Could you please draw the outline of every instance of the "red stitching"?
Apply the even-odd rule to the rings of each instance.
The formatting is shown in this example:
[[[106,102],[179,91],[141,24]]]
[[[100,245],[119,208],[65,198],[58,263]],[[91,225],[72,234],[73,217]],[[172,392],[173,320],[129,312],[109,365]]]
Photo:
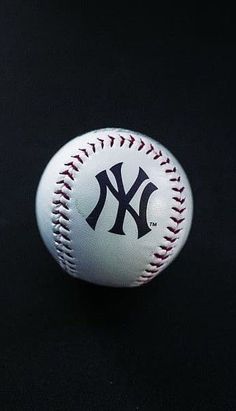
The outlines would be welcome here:
[[[53,205],[57,205],[58,206],[59,205],[63,207],[64,209],[69,210],[69,207],[59,200],[57,201],[56,199],[54,202],[53,200]]]
[[[176,167],[172,168],[174,169],[168,169],[164,171],[167,173],[175,173],[176,171]]]
[[[120,135],[120,147],[122,147],[125,142],[125,138],[124,137]]]
[[[135,141],[135,138],[131,135],[130,134],[129,147],[130,148],[131,148]]]
[[[70,230],[68,226],[63,222],[61,220],[57,220],[59,221],[55,223],[58,224],[65,230],[69,232]]]
[[[59,210],[54,210],[53,209],[52,214],[61,216],[62,218],[68,221],[69,221],[69,218],[63,213]]]
[[[62,236],[61,237],[68,241],[70,241],[70,238],[66,235],[62,233],[59,231],[58,234]]]
[[[89,157],[88,153],[86,149],[78,149],[81,151],[87,156],[85,157]]]
[[[182,229],[173,228],[175,227],[168,226],[167,229],[171,232],[175,234],[178,234],[181,230]]]
[[[178,187],[173,187],[172,190],[177,192],[182,193],[184,191],[185,187],[177,188]]]
[[[146,153],[147,155],[151,153],[154,149],[153,145],[151,144],[150,143],[150,147],[149,151],[148,149]]]
[[[64,188],[65,186],[68,190],[72,190],[71,186],[67,183],[64,181]]]
[[[81,157],[79,156],[81,155],[76,155],[71,157],[74,158],[78,160],[82,165],[83,163],[83,161]]]
[[[172,209],[178,215],[170,216],[171,221],[176,224],[174,226],[170,225],[165,228],[172,234],[170,235],[165,235],[164,238],[165,241],[171,245],[160,245],[159,247],[164,253],[155,252],[152,256],[158,260],[157,262],[152,262],[148,265],[157,267],[155,273],[151,268],[147,268],[142,274],[134,283],[142,284],[146,284],[158,274],[165,263],[171,255],[174,247],[174,243],[180,238],[177,236],[183,228],[181,226],[185,219],[182,215],[187,207],[181,208],[173,206]],[[182,198],[182,194],[185,188],[184,186],[175,186],[171,189],[180,195],[171,198],[181,205],[185,202],[185,198]],[[175,176],[169,179],[170,183],[180,184],[181,180],[181,176]],[[166,168],[164,172],[168,174],[172,173],[176,173],[177,171],[176,167],[171,168]],[[168,157],[160,163],[160,166],[170,166],[170,160]],[[161,150],[153,159],[155,160],[161,157],[162,158]],[[146,272],[149,275],[145,275]],[[150,273],[154,273],[151,276]]]
[[[165,255],[162,255],[158,253],[154,253],[154,256],[157,258],[164,260],[168,258],[168,256],[164,254]]]
[[[180,223],[182,222],[186,219],[184,218],[179,218],[179,219],[175,217],[171,216],[170,218],[175,222],[178,224],[182,224]]]
[[[68,272],[72,274],[76,273],[75,259],[72,254],[73,250],[70,244],[71,242],[70,236],[69,215],[66,214],[66,211],[69,211],[69,206],[70,194],[72,190],[72,186],[68,182],[68,178],[70,181],[74,181],[73,173],[79,171],[72,160],[72,162],[66,163],[67,168],[59,174],[64,178],[61,180],[57,181],[56,185],[60,184],[61,185],[60,189],[56,190],[53,195],[57,197],[53,199],[53,204],[52,215],[54,216],[52,219],[54,238],[55,247],[57,252],[58,259],[62,267]],[[81,150],[85,156],[88,156],[87,150]],[[77,159],[79,162],[80,160],[78,157]]]
[[[161,150],[159,150],[159,154],[158,152],[153,159],[155,160],[160,158],[161,156],[162,158],[162,154]]]
[[[73,255],[73,248],[71,244],[70,231],[70,218],[67,214],[70,210],[69,204],[71,192],[73,190],[74,174],[79,172],[79,164],[74,164],[76,159],[77,163],[84,164],[84,159],[78,154],[71,156],[73,160],[64,164],[66,169],[59,173],[62,178],[55,183],[62,186],[54,191],[52,215],[52,220],[55,246],[58,255],[58,259],[65,270],[71,273],[76,273],[75,257]],[[160,252],[156,251],[153,255],[154,261],[150,262],[148,266],[144,271],[134,282],[134,284],[145,284],[155,277],[161,270],[172,253],[173,248],[175,247],[174,243],[179,239],[178,235],[183,228],[181,225],[186,219],[182,216],[187,207],[180,207],[184,204],[185,199],[182,195],[185,187],[180,185],[181,177],[175,174],[169,181],[175,185],[171,188],[177,195],[171,198],[180,206],[173,206],[172,209],[175,214],[170,216],[171,223],[165,228],[171,233],[163,237],[166,243],[159,245]],[[171,168],[167,168],[170,164],[170,160],[168,157],[164,158],[161,150],[156,152],[153,145],[149,144],[146,155],[154,152],[153,160],[161,159],[160,166],[164,168],[164,173],[177,173],[176,167]],[[127,139],[119,134],[119,144],[121,148],[127,142],[130,149],[136,140],[131,134]],[[87,159],[90,155],[87,148],[79,149]],[[140,151],[145,147],[146,143],[141,139],[137,150]],[[96,143],[88,143],[86,144],[91,147],[92,153],[96,153]],[[113,147],[116,137],[109,135],[110,147]],[[105,144],[105,140],[101,138],[96,138],[103,150]]]
[[[74,259],[74,258],[71,253],[67,252],[65,252],[66,255],[71,258]]]
[[[168,241],[169,242],[174,243],[177,239],[178,238],[173,238],[168,236],[164,236],[164,239]]]
[[[160,262],[156,263],[152,262],[149,264],[152,266],[159,267],[164,264]]]
[[[166,160],[159,164],[162,166],[170,163],[170,159],[168,158],[166,158]]]
[[[156,270],[146,269],[145,272],[146,273],[156,274],[158,272],[158,268],[154,269]],[[143,274],[139,277],[148,278],[149,278],[149,276]]]
[[[160,248],[166,251],[171,251],[173,248],[174,247],[161,245]]]
[[[181,204],[183,204],[185,202],[185,198],[172,197],[172,199]]]
[[[180,176],[177,178],[172,178],[168,181],[175,182],[180,182],[180,178],[181,180]]]
[[[88,143],[92,148],[93,152],[95,153],[96,151],[96,147],[94,143]]]
[[[110,139],[110,146],[113,147],[115,138],[112,136],[108,135],[108,136]]]
[[[145,144],[145,143],[141,138],[140,141],[140,146],[138,147],[138,151],[140,151],[144,148]]]
[[[182,213],[187,209],[185,208],[181,209],[176,207],[172,207],[172,211],[173,210],[181,214]]]
[[[67,200],[71,199],[70,198],[69,195],[68,195],[64,192],[62,190],[59,190],[55,191],[55,194],[59,194],[65,198]]]
[[[70,245],[65,244],[64,243],[64,247],[69,250],[72,251],[74,250],[69,246]]]
[[[96,139],[99,141],[100,141],[101,145],[102,150],[104,147],[104,140],[99,138]]]
[[[67,170],[64,171],[58,174],[65,175],[67,175],[73,182],[74,180],[74,178],[72,174]]]
[[[74,170],[78,172],[79,170],[75,165],[73,161],[72,161],[68,163],[65,163],[65,166],[71,166]],[[64,172],[61,173],[64,174]]]

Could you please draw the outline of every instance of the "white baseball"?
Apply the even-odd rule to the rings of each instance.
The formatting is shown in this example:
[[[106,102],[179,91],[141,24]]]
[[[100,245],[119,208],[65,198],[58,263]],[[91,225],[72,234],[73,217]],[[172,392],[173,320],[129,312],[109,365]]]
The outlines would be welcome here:
[[[43,241],[54,258],[68,274],[96,284],[115,287],[135,287],[149,282],[170,264],[182,248],[188,236],[191,224],[193,204],[190,186],[184,170],[172,154],[159,143],[140,133],[121,129],[108,128],[89,132],[72,140],[62,147],[49,162],[40,180],[36,198],[36,213],[38,225]]]

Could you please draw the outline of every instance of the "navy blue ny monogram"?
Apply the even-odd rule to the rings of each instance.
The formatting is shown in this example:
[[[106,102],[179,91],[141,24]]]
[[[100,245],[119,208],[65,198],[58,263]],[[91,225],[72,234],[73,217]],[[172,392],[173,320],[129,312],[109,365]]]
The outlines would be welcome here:
[[[123,227],[126,212],[129,212],[135,221],[138,229],[138,238],[140,238],[147,234],[151,230],[147,222],[147,207],[149,199],[152,193],[158,189],[153,183],[149,182],[143,190],[140,199],[139,208],[139,212],[138,214],[130,204],[131,200],[137,192],[143,182],[149,178],[142,168],[140,166],[137,178],[127,193],[125,193],[121,172],[122,164],[124,163],[118,163],[110,168],[110,170],[113,174],[116,180],[117,188],[113,186],[105,170],[97,174],[96,178],[99,184],[100,190],[100,196],[96,206],[86,220],[91,227],[95,230],[98,219],[102,212],[107,196],[107,188],[114,196],[118,202],[118,209],[114,225],[109,231],[110,232],[116,234],[125,235]]]

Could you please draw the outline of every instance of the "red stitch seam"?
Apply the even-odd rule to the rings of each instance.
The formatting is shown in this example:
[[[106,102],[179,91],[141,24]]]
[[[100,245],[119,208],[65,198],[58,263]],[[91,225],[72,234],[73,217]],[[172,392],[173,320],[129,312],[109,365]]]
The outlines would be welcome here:
[[[108,135],[108,136],[110,139],[110,146],[113,147],[114,143],[115,137]]]
[[[88,143],[92,148],[93,152],[95,153],[96,151],[96,147],[94,143]]]
[[[64,165],[68,168],[63,171],[60,174],[63,178],[56,182],[57,186],[59,183],[60,188],[54,191],[53,205],[52,210],[52,218],[54,241],[55,246],[59,262],[63,269],[72,275],[76,273],[76,267],[73,255],[73,250],[71,244],[69,218],[69,204],[72,188],[71,184],[72,184],[74,180],[74,173],[79,171],[73,161]],[[83,155],[87,156],[87,152],[85,150]],[[70,184],[67,182],[69,178]]]
[[[145,144],[145,143],[141,138],[140,141],[140,146],[138,147],[138,151],[140,151],[144,148]]]
[[[133,145],[135,141],[135,138],[131,135],[130,134],[129,147],[130,149]]]
[[[57,251],[59,261],[62,267],[71,274],[76,274],[76,266],[71,243],[70,232],[71,232],[69,215],[65,214],[70,210],[69,204],[75,173],[79,172],[79,165],[74,163],[76,160],[83,165],[84,161],[78,154],[71,156],[73,160],[63,165],[67,168],[58,174],[62,177],[56,184],[61,187],[54,191],[54,197],[52,203],[52,219],[55,247]],[[152,255],[154,260],[149,265],[153,268],[148,268],[135,280],[134,284],[140,285],[145,284],[152,280],[161,270],[170,256],[175,245],[174,244],[178,239],[178,234],[183,228],[181,225],[186,219],[182,216],[187,207],[184,207],[185,199],[182,195],[184,188],[181,183],[181,177],[176,175],[168,180],[175,185],[171,188],[178,196],[171,197],[176,204],[172,208],[176,215],[170,216],[171,224],[166,227],[171,234],[163,237],[166,243],[159,246],[161,252],[156,252]],[[152,143],[146,153],[147,156],[154,151],[154,155],[153,160],[161,160],[160,166],[170,166],[170,158],[164,158],[161,150],[155,152]],[[120,148],[127,142],[130,149],[136,140],[131,134],[128,139],[120,135]],[[137,150],[140,151],[145,147],[146,143],[141,139]],[[116,137],[109,135],[110,147],[113,147]],[[96,153],[96,143],[87,143],[92,149],[92,153]],[[176,173],[176,167],[163,170],[167,173]],[[101,148],[104,149],[104,139],[97,138]],[[87,157],[89,157],[88,149],[78,149]],[[70,184],[68,182],[69,178]]]
[[[120,147],[122,147],[123,146],[125,142],[125,138],[124,137],[120,135]]]
[[[183,208],[174,206],[172,208],[176,215],[170,216],[171,222],[172,224],[167,226],[167,230],[172,234],[168,235],[164,235],[164,239],[167,245],[161,245],[159,246],[162,252],[156,252],[153,254],[153,258],[156,259],[156,263],[152,261],[149,265],[154,268],[151,269],[147,268],[134,283],[138,285],[145,284],[149,282],[156,276],[157,276],[171,255],[174,247],[174,243],[180,238],[177,236],[183,228],[181,225],[185,219],[183,216],[183,214],[186,209],[184,206]],[[185,188],[181,183],[181,177],[177,175],[169,179],[172,184],[176,184],[171,189],[179,195],[171,198],[178,204],[183,205],[185,202],[185,198],[181,196]],[[161,160],[160,166],[170,166],[170,158],[165,159]],[[165,173],[176,173],[176,167],[165,169]],[[155,160],[162,157],[162,154],[160,150],[159,154],[156,154],[153,159]],[[173,225],[174,221],[175,225]]]
[[[84,164],[84,159],[78,154],[75,155],[71,156],[72,160],[64,164],[66,170],[64,170],[58,174],[62,177],[55,183],[60,188],[55,189],[52,204],[52,219],[54,242],[59,262],[63,269],[72,274],[76,274],[76,268],[75,259],[73,255],[73,249],[71,244],[70,231],[71,233],[69,215],[65,214],[70,211],[69,203],[71,198],[72,184],[74,180],[74,174],[79,172],[79,165],[74,162]],[[88,149],[78,149],[78,151],[82,152],[85,157],[89,157]],[[96,147],[95,143],[88,143],[94,154],[96,151]],[[101,144],[101,148],[104,148],[104,139],[97,139]],[[115,138],[111,136],[111,146],[113,146]],[[67,182],[69,178],[70,182]]]
[[[154,149],[153,145],[151,144],[150,143],[150,148],[148,149],[146,153],[147,155],[151,153]]]

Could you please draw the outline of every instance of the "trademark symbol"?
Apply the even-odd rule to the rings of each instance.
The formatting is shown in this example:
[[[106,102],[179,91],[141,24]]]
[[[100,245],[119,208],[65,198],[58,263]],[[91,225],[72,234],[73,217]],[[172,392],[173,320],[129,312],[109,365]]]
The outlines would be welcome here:
[[[156,227],[157,226],[157,222],[155,222],[151,221],[150,224],[151,227]]]

